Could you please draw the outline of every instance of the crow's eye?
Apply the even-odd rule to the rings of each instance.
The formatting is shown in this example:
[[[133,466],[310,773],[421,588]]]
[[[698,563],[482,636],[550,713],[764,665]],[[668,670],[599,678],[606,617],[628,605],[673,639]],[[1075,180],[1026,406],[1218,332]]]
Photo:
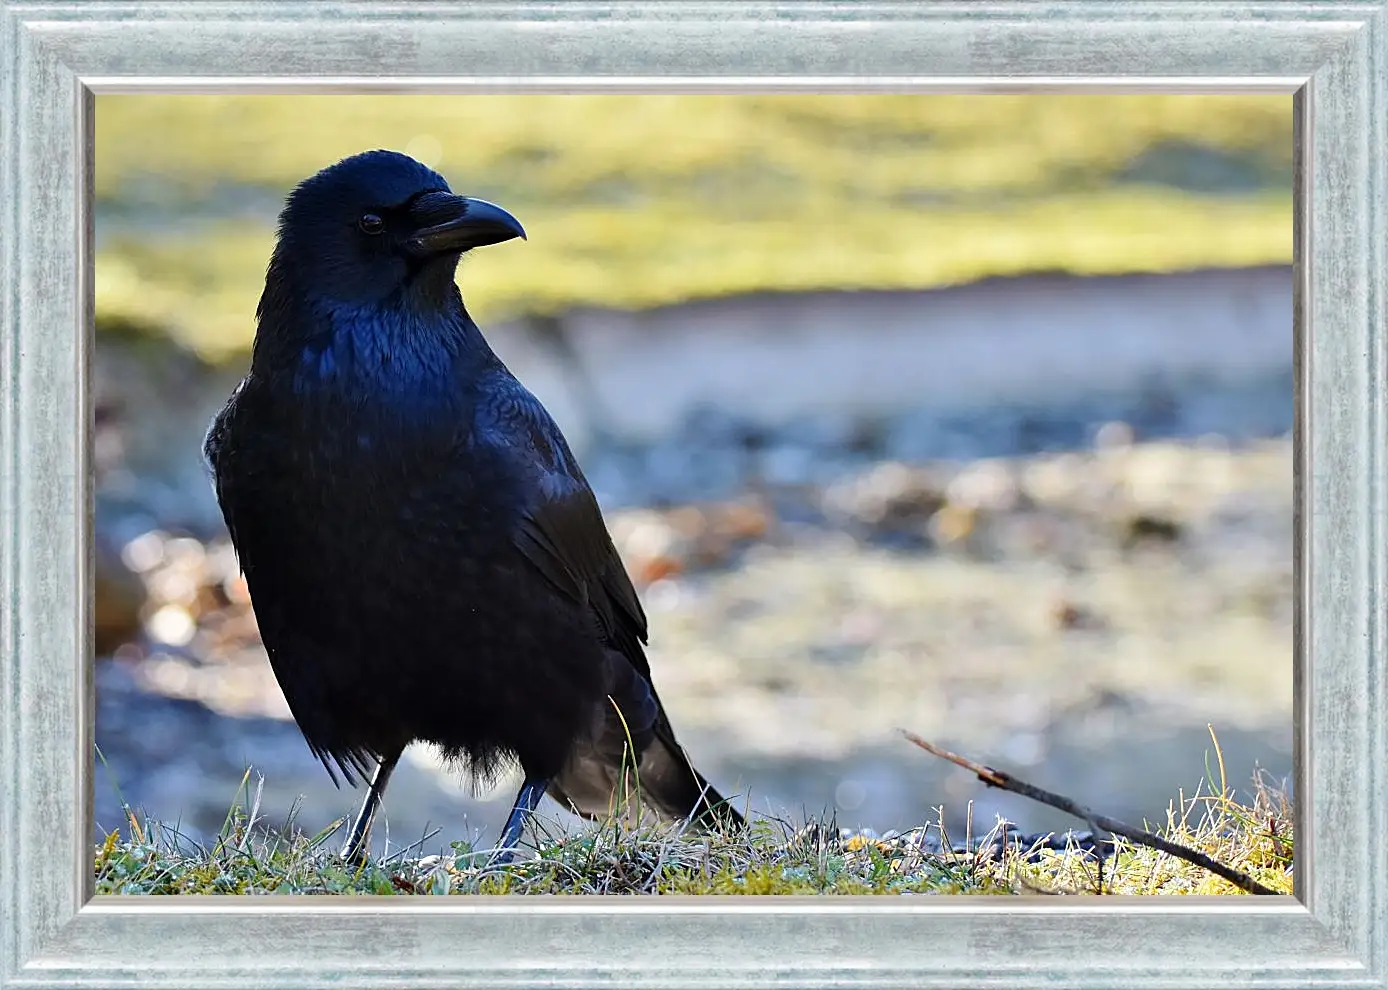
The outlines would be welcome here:
[[[385,228],[385,224],[381,217],[374,214],[365,214],[358,221],[358,227],[364,233],[370,235],[380,234]]]

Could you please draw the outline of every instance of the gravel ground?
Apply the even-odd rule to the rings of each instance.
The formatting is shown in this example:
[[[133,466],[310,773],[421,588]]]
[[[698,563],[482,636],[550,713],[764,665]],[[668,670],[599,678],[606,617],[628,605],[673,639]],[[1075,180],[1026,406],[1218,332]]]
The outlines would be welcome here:
[[[903,742],[898,726],[1121,818],[1163,818],[1168,801],[1203,777],[1213,723],[1235,786],[1261,765],[1275,776],[1290,774],[1292,669],[1291,444],[1287,437],[1237,446],[1185,440],[1133,443],[1130,429],[1117,425],[1100,430],[1096,449],[916,467],[879,459],[827,483],[753,483],[738,498],[659,509],[628,508],[609,513],[614,538],[642,588],[652,626],[651,660],[656,682],[687,747],[716,783],[748,793],[752,807],[796,818],[834,811],[839,824],[906,831],[943,815],[952,833],[961,834],[970,809],[979,835],[1001,814],[1033,831],[1084,826],[982,785]],[[249,761],[266,777],[261,812],[276,822],[302,797],[301,824],[311,831],[354,808],[358,796],[334,790],[297,735],[259,646],[244,590],[225,542],[152,533],[124,543],[119,555],[145,590],[138,635],[98,666],[98,741],[126,800],[202,833],[217,829]],[[393,781],[386,811],[394,841],[417,839],[429,823],[446,827],[438,842],[497,827],[505,814],[511,781],[477,801],[417,746]],[[98,825],[112,826],[119,817],[111,781],[98,776]]]

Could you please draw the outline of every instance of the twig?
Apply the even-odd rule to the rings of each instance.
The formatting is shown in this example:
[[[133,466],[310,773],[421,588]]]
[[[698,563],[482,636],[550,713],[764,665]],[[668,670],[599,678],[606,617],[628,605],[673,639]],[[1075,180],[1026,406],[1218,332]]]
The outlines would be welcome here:
[[[1010,775],[978,763],[936,746],[907,730],[901,729],[905,738],[922,749],[972,772],[987,785],[1015,793],[1058,809],[1111,833],[1121,835],[1139,844],[1162,851],[1208,870],[1251,894],[1260,895],[1273,895],[1277,893],[1242,872],[1227,866],[1202,853],[1112,818],[1097,814],[1069,799],[1021,781]]]

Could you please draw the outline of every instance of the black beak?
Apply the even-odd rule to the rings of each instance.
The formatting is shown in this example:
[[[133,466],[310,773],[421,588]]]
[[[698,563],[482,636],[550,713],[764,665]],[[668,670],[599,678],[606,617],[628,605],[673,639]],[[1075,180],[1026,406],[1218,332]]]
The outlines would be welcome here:
[[[431,255],[464,251],[474,248],[503,242],[518,237],[525,239],[526,235],[519,221],[503,208],[484,200],[459,196],[444,192],[431,192],[418,197],[409,209],[417,227],[414,234],[405,240],[405,248],[418,255]]]

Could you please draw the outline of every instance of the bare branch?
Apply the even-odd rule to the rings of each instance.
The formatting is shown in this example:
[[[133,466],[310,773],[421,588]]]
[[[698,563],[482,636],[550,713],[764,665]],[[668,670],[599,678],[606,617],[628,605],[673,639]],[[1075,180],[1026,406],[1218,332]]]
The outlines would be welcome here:
[[[1225,865],[1200,852],[1118,820],[1097,814],[1070,799],[1031,785],[1008,774],[983,765],[936,746],[907,730],[900,729],[906,739],[929,753],[949,761],[973,773],[987,785],[1018,794],[1065,812],[1113,834],[1121,835],[1137,843],[1172,855],[1210,871],[1252,895],[1277,895],[1275,891],[1263,885],[1246,874]]]

